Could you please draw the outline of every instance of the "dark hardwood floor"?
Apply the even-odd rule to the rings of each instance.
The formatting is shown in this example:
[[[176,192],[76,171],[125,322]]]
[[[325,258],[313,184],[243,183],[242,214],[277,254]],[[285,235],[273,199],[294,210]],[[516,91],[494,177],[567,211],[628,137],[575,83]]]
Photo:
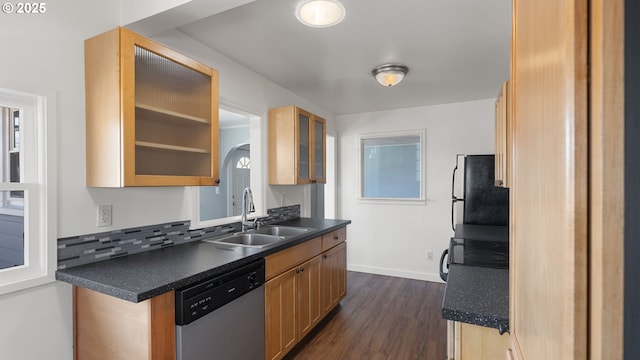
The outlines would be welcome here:
[[[441,318],[441,308],[445,285],[423,281],[354,272],[348,272],[348,281],[347,296],[315,329],[283,359],[288,360],[349,360],[353,359],[380,360],[407,360],[411,359],[444,360],[446,351],[446,321]]]

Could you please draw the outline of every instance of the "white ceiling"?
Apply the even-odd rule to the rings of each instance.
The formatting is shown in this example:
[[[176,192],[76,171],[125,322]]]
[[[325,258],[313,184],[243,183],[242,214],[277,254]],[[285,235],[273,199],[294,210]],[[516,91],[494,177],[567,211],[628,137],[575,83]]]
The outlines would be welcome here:
[[[337,115],[492,98],[496,96],[502,82],[509,77],[509,43],[511,28],[511,0],[342,0],[347,13],[343,22],[331,28],[309,28],[298,22],[293,13],[299,0],[258,0],[179,27],[180,31],[280,85]],[[373,67],[385,63],[398,63],[406,65],[411,69],[404,81],[395,87],[386,88],[376,83],[371,74]]]

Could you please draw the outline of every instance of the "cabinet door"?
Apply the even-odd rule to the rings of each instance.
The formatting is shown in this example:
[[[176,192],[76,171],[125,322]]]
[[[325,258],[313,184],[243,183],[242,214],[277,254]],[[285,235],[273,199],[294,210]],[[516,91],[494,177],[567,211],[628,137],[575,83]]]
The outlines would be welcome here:
[[[298,339],[302,339],[320,320],[322,315],[320,294],[321,292],[321,255],[316,257],[304,263],[297,268],[298,294],[299,303],[298,312],[298,326],[299,334]]]
[[[559,1],[517,0],[513,2],[514,16],[515,87],[514,92],[515,109],[513,139],[514,146],[510,196],[510,329],[514,352],[521,360],[554,359],[587,359],[588,297],[587,281],[588,193],[588,151],[587,36],[588,2],[584,0]],[[549,49],[554,49],[553,56],[540,56],[548,53]]]
[[[503,359],[509,346],[509,339],[508,335],[500,335],[497,329],[473,325],[459,322],[455,322],[455,360],[486,360]]]
[[[316,116],[312,116],[311,120],[312,138],[312,163],[311,182],[316,183],[326,183],[326,128],[325,120]]]
[[[309,183],[311,179],[311,155],[312,151],[311,144],[311,134],[312,130],[311,123],[311,114],[298,108],[297,115],[297,126],[298,130],[297,137],[297,151],[298,155],[297,172],[298,183]]]
[[[346,294],[346,243],[343,243],[325,252],[322,256],[322,306],[323,314],[326,314],[334,308]]]
[[[297,268],[294,268],[270,280],[265,283],[265,358],[269,360],[278,359],[282,358],[297,342],[296,335],[296,316],[297,306],[296,272]]]

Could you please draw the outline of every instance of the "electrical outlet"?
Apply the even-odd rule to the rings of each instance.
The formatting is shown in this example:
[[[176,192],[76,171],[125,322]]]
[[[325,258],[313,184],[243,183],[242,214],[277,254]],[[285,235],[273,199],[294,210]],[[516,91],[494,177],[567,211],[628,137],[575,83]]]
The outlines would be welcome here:
[[[434,258],[434,256],[433,251],[428,251],[427,254],[427,260],[433,260]]]
[[[112,226],[112,206],[110,205],[99,205],[98,208],[98,227]]]

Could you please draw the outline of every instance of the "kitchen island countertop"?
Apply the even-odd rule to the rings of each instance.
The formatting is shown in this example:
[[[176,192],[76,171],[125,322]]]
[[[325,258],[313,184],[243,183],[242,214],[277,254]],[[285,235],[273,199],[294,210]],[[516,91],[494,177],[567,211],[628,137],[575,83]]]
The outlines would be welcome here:
[[[274,247],[256,248],[215,244],[203,241],[196,241],[171,247],[164,248],[56,271],[56,279],[61,281],[109,295],[133,302],[139,302],[172,290],[187,286],[266,256],[348,225],[352,221],[321,219],[300,218],[277,224],[282,225],[315,228],[304,234],[286,240]]]

